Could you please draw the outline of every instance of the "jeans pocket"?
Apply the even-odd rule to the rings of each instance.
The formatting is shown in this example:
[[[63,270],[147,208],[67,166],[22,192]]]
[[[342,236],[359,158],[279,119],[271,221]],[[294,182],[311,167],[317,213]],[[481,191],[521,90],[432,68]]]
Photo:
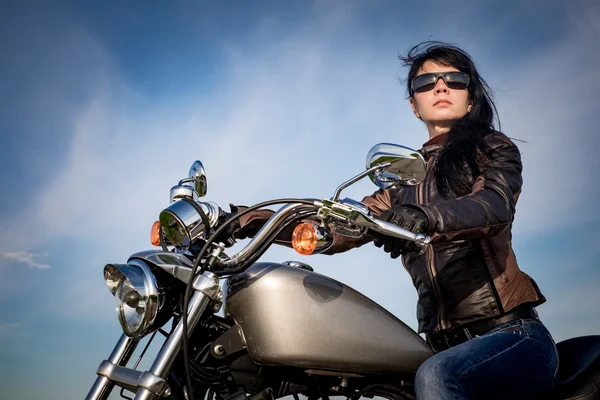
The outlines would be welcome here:
[[[514,325],[504,328],[498,330],[498,332],[504,332],[504,333],[521,331],[522,330],[520,326],[516,325]]]
[[[510,332],[517,333],[524,336],[528,336],[527,332],[524,330],[522,320],[518,320],[516,321],[511,321],[503,324],[496,327],[490,332],[491,334],[496,333],[512,333]]]

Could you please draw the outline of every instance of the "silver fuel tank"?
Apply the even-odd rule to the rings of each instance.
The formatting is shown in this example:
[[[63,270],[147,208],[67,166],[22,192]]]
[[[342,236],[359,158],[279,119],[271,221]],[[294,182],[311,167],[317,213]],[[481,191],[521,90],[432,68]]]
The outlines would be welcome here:
[[[226,312],[232,316],[242,329],[250,359],[257,363],[263,364],[360,373],[414,373],[423,361],[433,354],[426,342],[416,333],[393,315],[371,300],[346,285],[325,276],[303,269],[275,263],[257,263],[244,272],[229,279]]]

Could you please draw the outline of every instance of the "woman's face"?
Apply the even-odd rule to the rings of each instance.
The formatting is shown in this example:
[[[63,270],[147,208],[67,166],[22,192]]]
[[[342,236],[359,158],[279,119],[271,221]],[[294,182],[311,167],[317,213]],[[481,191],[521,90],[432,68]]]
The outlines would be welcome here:
[[[471,108],[470,100],[467,89],[451,89],[447,87],[441,76],[433,89],[425,92],[415,92],[410,99],[411,106],[416,115],[423,120],[432,134],[432,127],[438,134],[443,132],[449,130],[453,122],[463,117]],[[423,64],[422,68],[418,71],[417,76],[427,73],[460,71],[454,67],[437,64],[433,61],[429,60]]]

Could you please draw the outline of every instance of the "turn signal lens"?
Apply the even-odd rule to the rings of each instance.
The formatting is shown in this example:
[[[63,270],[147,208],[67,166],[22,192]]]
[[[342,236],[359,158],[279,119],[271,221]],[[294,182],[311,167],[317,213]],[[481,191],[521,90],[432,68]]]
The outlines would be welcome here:
[[[160,222],[156,221],[153,225],[151,229],[150,238],[151,244],[155,246],[160,246],[160,232],[159,234],[160,226]]]
[[[292,236],[292,245],[295,250],[300,254],[304,255],[308,255],[312,254],[315,250],[317,245],[317,233],[316,229],[314,225],[310,223],[300,223],[294,230]]]

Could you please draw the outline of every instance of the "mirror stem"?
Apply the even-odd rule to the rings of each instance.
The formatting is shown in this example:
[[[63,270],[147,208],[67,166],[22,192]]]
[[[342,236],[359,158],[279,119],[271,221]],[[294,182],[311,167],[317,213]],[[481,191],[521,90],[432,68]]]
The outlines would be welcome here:
[[[194,178],[186,178],[181,180],[180,180],[178,185],[180,186],[185,184],[186,183],[196,182]]]
[[[360,174],[354,177],[340,185],[336,190],[332,199],[332,201],[337,202],[342,191],[342,190],[358,181],[373,172],[375,172],[391,165],[391,163],[385,163],[374,166]]]

